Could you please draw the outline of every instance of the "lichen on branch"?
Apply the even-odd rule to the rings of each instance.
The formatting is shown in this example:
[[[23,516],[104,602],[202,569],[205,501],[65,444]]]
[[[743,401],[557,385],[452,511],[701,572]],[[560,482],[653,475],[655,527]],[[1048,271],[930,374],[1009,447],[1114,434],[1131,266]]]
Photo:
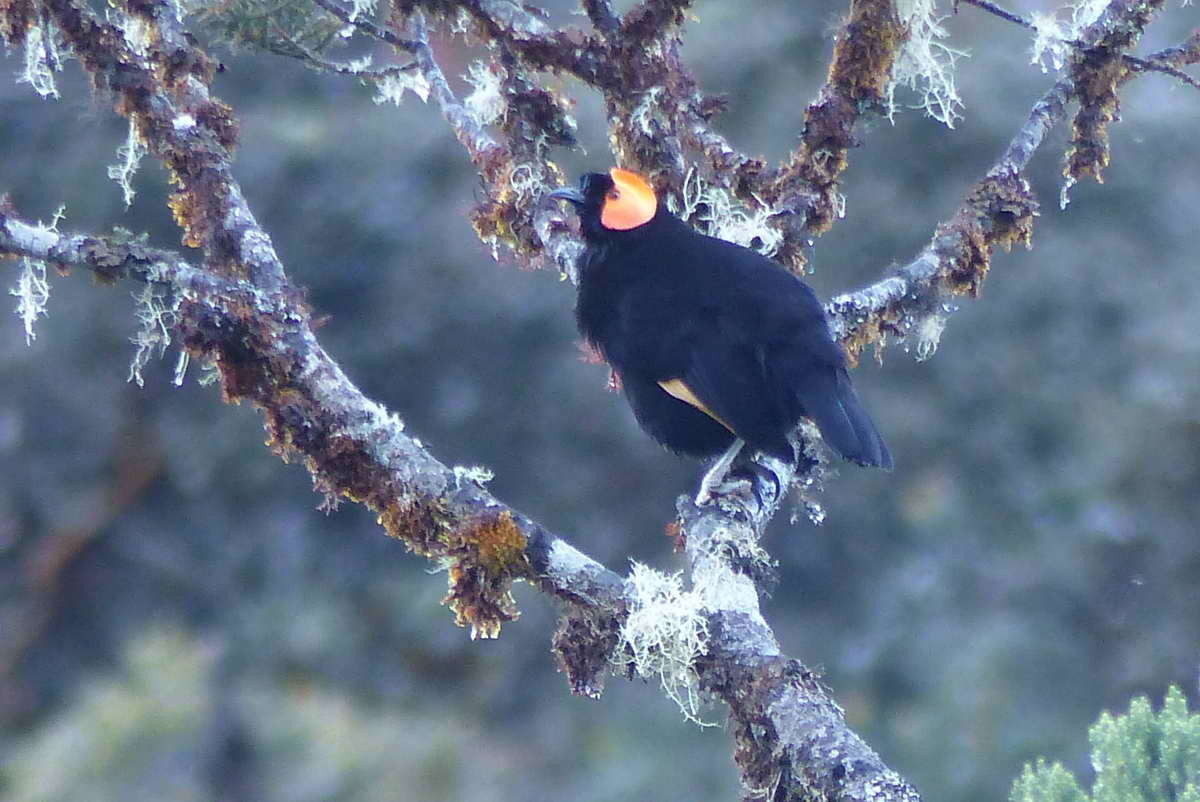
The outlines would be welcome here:
[[[146,352],[171,339],[188,357],[217,367],[224,400],[258,407],[274,452],[304,465],[328,507],[347,499],[372,509],[385,532],[448,572],[448,603],[458,624],[489,638],[518,613],[509,592],[514,581],[529,581],[565,607],[553,648],[574,692],[597,695],[611,665],[658,678],[693,716],[702,697],[728,703],[737,761],[748,797],[915,800],[916,793],[855,736],[813,672],[782,655],[758,602],[774,571],[759,540],[796,479],[819,486],[819,459],[804,456],[799,465],[765,461],[748,481],[750,490],[700,508],[683,498],[673,531],[687,556],[687,573],[676,580],[639,572],[622,578],[490,494],[480,472],[442,465],[404,427],[399,417],[362,395],[318,343],[305,294],[289,282],[267,232],[257,222],[231,169],[238,128],[232,110],[209,93],[216,63],[197,45],[167,0],[136,0],[105,21],[76,0],[7,0],[0,8],[0,31],[10,45],[28,43],[43,17],[130,126],[130,148],[117,171],[126,180],[137,142],[164,164],[177,188],[170,202],[186,243],[203,249],[202,267],[127,238],[68,235],[28,223],[0,204],[0,252],[55,265],[81,265],[107,280],[130,279],[145,285]],[[318,23],[310,36],[292,25],[269,48],[343,76],[429,95],[482,179],[482,197],[470,216],[482,240],[525,266],[571,270],[580,242],[561,212],[542,203],[544,192],[566,180],[552,160],[554,147],[570,147],[576,137],[570,99],[546,74],[572,75],[604,101],[613,153],[627,166],[643,170],[692,222],[764,247],[795,270],[803,270],[812,238],[838,222],[845,202],[840,186],[862,117],[882,113],[912,22],[886,0],[854,0],[839,33],[826,83],[796,122],[801,146],[777,167],[739,152],[713,125],[725,103],[703,93],[680,53],[690,2],[646,0],[620,16],[606,0],[584,0],[589,29],[552,26],[534,7],[497,0],[398,0],[373,16],[371,4],[313,0],[322,12],[295,5]],[[835,332],[855,357],[869,345],[907,337],[919,355],[931,355],[956,295],[978,296],[989,273],[994,248],[1030,243],[1037,203],[1022,173],[1073,97],[1086,109],[1076,149],[1098,166],[1116,91],[1135,72],[1124,55],[1157,7],[1114,0],[1085,32],[1077,66],[1036,105],[1008,148],[912,262],[866,288],[834,298],[829,308]],[[392,47],[403,63],[374,72],[325,60],[320,30],[351,29]],[[467,70],[474,88],[463,98],[454,93],[431,44],[430,27],[483,51]],[[40,314],[42,272],[28,279],[26,318]]]

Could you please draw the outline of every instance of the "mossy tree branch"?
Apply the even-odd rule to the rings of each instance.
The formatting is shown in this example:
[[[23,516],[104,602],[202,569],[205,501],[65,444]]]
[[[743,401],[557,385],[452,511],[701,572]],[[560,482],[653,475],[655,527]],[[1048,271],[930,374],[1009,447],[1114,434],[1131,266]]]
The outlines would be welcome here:
[[[25,220],[8,204],[0,208],[0,256],[22,256],[67,268],[86,268],[107,282],[124,279],[160,286],[173,297],[172,334],[192,356],[218,365],[226,402],[250,401],[263,412],[271,449],[286,460],[301,460],[331,505],[346,498],[375,510],[385,531],[422,555],[449,566],[450,590],[446,598],[459,623],[485,638],[497,636],[501,624],[517,615],[508,591],[514,579],[526,580],[563,602],[564,613],[555,637],[555,653],[575,692],[597,696],[617,658],[630,605],[640,603],[625,580],[488,493],[471,472],[442,465],[405,431],[400,419],[363,396],[315,340],[303,296],[287,283],[267,291],[246,280],[215,275],[172,253],[130,241],[127,236],[68,235]],[[705,651],[693,667],[698,687],[729,703],[738,761],[746,787],[798,787],[834,800],[916,800],[918,795],[846,726],[842,712],[810,670],[780,654],[774,637],[758,610],[756,583],[768,568],[756,545],[762,529],[784,498],[791,466],[778,463],[779,482],[770,496],[741,500],[717,518],[681,500],[680,514],[694,577],[705,576],[697,610],[709,635]]]
[[[238,132],[231,109],[208,93],[214,64],[185,31],[166,0],[129,0],[120,10],[150,33],[137,49],[118,22],[104,21],[74,0],[13,1],[0,9],[0,32],[17,44],[42,12],[53,21],[97,88],[111,95],[146,147],[164,163],[179,188],[170,202],[187,243],[204,249],[202,268],[128,238],[59,234],[0,207],[0,253],[88,268],[106,279],[132,279],[164,288],[175,314],[171,334],[187,353],[217,366],[226,402],[250,401],[262,411],[271,447],[284,459],[300,458],[331,505],[344,498],[369,506],[389,535],[451,570],[449,602],[459,622],[488,637],[517,613],[508,592],[513,580],[526,580],[566,603],[555,649],[575,692],[598,694],[613,659],[628,643],[625,623],[637,599],[629,583],[491,495],[471,472],[442,465],[405,432],[401,420],[362,395],[316,341],[304,294],[289,282],[273,246],[249,208],[230,169]],[[334,0],[315,0],[324,10],[404,53],[428,83],[445,119],[484,180],[485,197],[471,215],[483,241],[509,248],[523,263],[569,269],[580,246],[560,211],[540,203],[543,192],[563,179],[547,156],[549,146],[573,141],[565,100],[539,83],[540,72],[569,73],[604,95],[614,150],[623,163],[651,173],[661,190],[679,195],[693,165],[707,182],[748,204],[769,208],[784,238],[779,256],[800,269],[806,240],[835,222],[838,188],[857,120],[878,110],[905,31],[891,2],[853,0],[824,87],[806,112],[800,148],[775,169],[740,153],[710,125],[722,103],[703,94],[678,54],[687,0],[646,0],[621,17],[603,0],[583,2],[593,30],[555,29],[520,5],[484,0],[399,0],[386,11],[386,28],[352,13]],[[772,571],[758,541],[793,482],[796,467],[767,460],[749,483],[736,483],[718,504],[698,508],[682,498],[677,512],[707,646],[688,668],[697,686],[728,703],[746,798],[916,799],[916,793],[846,727],[841,712],[807,668],[783,656],[758,607],[758,591]],[[979,292],[994,247],[1028,242],[1037,205],[1021,172],[1075,97],[1096,123],[1077,124],[1076,148],[1101,140],[1118,89],[1134,72],[1114,70],[1157,6],[1116,0],[1081,38],[1088,51],[1036,106],[1003,155],[917,259],[894,275],[830,304],[835,329],[853,355],[892,336],[919,336],[922,321],[940,316],[943,297]],[[426,19],[449,28],[462,13],[473,27],[472,35],[488,46],[503,114],[484,121],[452,92],[429,44]],[[1192,40],[1164,56],[1174,67],[1195,62],[1199,46]],[[806,456],[799,469],[809,479],[820,469],[819,458]]]

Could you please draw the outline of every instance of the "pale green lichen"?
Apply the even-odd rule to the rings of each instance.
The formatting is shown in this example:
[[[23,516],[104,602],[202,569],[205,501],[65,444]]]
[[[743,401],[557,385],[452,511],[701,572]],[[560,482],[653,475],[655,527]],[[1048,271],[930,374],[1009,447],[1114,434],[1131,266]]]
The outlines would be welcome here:
[[[49,298],[49,287],[46,261],[23,256],[21,270],[15,287],[10,290],[10,294],[18,299],[15,312],[22,322],[26,337],[27,345],[31,345],[36,336],[34,325],[39,317],[46,317]],[[32,227],[14,220],[9,222],[10,229],[19,229],[17,237],[26,241],[40,253],[50,249],[58,239],[58,225],[65,215],[65,206],[60,206],[56,211],[49,226],[40,222]]]
[[[753,209],[734,198],[731,193],[719,186],[704,181],[695,169],[690,169],[685,178],[681,202],[677,204],[672,199],[668,199],[668,204],[681,217],[701,223],[710,235],[752,248],[769,257],[774,255],[783,241],[783,234],[769,223],[774,211],[764,203]]]
[[[760,616],[758,601],[758,589],[749,573],[759,574],[773,569],[777,564],[762,546],[753,530],[747,527],[721,527],[709,541],[708,553],[700,555],[693,560],[692,584],[694,592],[702,601],[703,607],[710,610],[737,611],[756,618]],[[734,560],[746,569],[747,573],[730,570],[729,563]]]
[[[520,206],[540,196],[545,190],[545,181],[539,177],[539,170],[535,165],[526,163],[514,165],[509,175],[509,186],[513,194],[516,205]]]
[[[190,363],[190,354],[185,350],[181,350],[178,356],[172,382],[177,386],[182,386]]]
[[[629,614],[620,632],[620,642],[614,651],[615,659],[622,669],[631,669],[644,678],[656,678],[668,697],[676,703],[687,719],[703,726],[709,725],[699,718],[703,702],[694,665],[695,660],[707,653],[708,623],[702,611],[704,599],[698,592],[685,590],[680,573],[666,574],[634,561],[627,583]]]
[[[115,13],[119,18],[115,26],[122,32],[127,44],[135,54],[145,57],[149,52],[155,30],[154,23],[139,16],[115,11],[115,9],[108,9],[108,15],[110,19]]]
[[[1039,65],[1043,72],[1060,70],[1066,62],[1073,46],[1070,42],[1077,41],[1085,28],[1096,20],[1108,4],[1104,0],[1081,0],[1066,7],[1070,12],[1070,19],[1061,19],[1059,14],[1062,9],[1048,13],[1034,12],[1031,17],[1035,32],[1031,53],[1031,64]]]
[[[144,386],[143,369],[154,355],[161,357],[171,342],[170,328],[175,324],[177,310],[181,299],[170,294],[161,285],[151,282],[133,296],[137,304],[135,314],[140,326],[130,341],[137,347],[130,365],[127,381],[134,382],[140,387]]]
[[[1054,13],[1032,12],[1031,19],[1035,33],[1031,51],[1030,63],[1039,66],[1044,74],[1051,69],[1056,71],[1062,68],[1069,54],[1070,47],[1065,40],[1067,38],[1062,24]]]
[[[1062,187],[1060,188],[1059,201],[1061,210],[1066,210],[1070,202],[1070,191],[1077,182],[1077,179],[1073,176],[1067,175],[1064,179]]]
[[[892,79],[887,88],[888,119],[893,119],[897,107],[894,96],[897,86],[904,86],[918,94],[921,100],[915,107],[923,110],[926,114],[951,128],[962,115],[963,102],[957,91],[954,68],[958,59],[967,55],[966,51],[954,48],[943,42],[949,35],[941,23],[945,16],[937,16],[935,0],[898,0],[897,11],[911,34],[893,65]]]
[[[503,118],[507,110],[507,105],[502,91],[501,78],[493,68],[481,61],[474,61],[469,67],[464,79],[473,86],[473,91],[464,99],[463,104],[469,114],[482,126],[492,125]]]
[[[917,321],[905,342],[906,350],[911,340],[917,361],[926,361],[935,354],[947,322],[947,315],[939,313],[931,313],[921,318]]]
[[[454,466],[453,471],[455,478],[456,485],[460,487],[463,482],[470,482],[478,485],[481,487],[485,485],[493,479],[495,475],[492,470],[484,466],[475,465],[477,466]]]
[[[209,360],[204,362],[201,366],[199,375],[196,381],[201,386],[207,386],[215,384],[220,381],[221,375],[219,367],[214,361]]]
[[[375,104],[392,103],[399,106],[403,98],[405,91],[411,92],[423,102],[427,102],[431,89],[431,84],[423,73],[414,69],[386,75],[375,79],[376,94],[373,100]],[[368,65],[362,64],[361,69],[365,70]]]
[[[42,98],[51,97],[56,99],[60,96],[53,73],[61,69],[61,56],[59,51],[54,28],[35,25],[27,29],[25,37],[25,52],[24,67],[17,80],[18,83],[28,83]]]
[[[1077,38],[1085,28],[1097,20],[1109,4],[1108,0],[1080,0],[1070,5],[1071,11],[1071,26],[1068,32],[1069,38]]]
[[[146,147],[137,131],[137,124],[131,116],[126,143],[117,149],[118,163],[111,165],[106,169],[108,177],[118,183],[122,191],[126,209],[131,205],[136,194],[133,184],[133,180],[141,160],[148,152]]]
[[[24,257],[16,286],[9,293],[18,299],[16,314],[21,319],[24,328],[27,345],[31,345],[36,338],[34,324],[38,318],[46,316],[49,297],[49,285],[47,279],[47,267],[44,261]]]

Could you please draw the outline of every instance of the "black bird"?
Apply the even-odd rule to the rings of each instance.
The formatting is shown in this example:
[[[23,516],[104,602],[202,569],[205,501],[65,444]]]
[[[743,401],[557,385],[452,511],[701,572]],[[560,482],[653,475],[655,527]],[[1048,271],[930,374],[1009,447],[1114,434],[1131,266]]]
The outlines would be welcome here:
[[[638,174],[615,167],[609,174],[583,174],[578,188],[561,188],[548,195],[575,205],[586,247],[578,262],[579,285],[576,315],[580,332],[614,369],[641,427],[660,444],[678,453],[705,458],[725,453],[704,479],[696,503],[707,502],[744,444],[790,462],[796,458],[787,436],[803,416],[812,419],[831,448],[850,462],[892,470],[893,458],[853,388],[843,348],[833,339],[823,307],[808,284],[752,249],[698,233],[658,203],[651,186]]]

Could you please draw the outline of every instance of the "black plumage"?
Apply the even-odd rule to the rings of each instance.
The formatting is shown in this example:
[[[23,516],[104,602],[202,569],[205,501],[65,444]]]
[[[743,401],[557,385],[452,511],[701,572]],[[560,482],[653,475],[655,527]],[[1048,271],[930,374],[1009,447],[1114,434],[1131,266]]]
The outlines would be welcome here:
[[[611,175],[592,173],[582,177],[579,189],[559,189],[551,196],[571,201],[577,207],[586,248],[580,259],[577,319],[580,331],[616,372],[640,425],[653,438],[673,451],[698,457],[716,456],[742,438],[750,447],[789,461],[795,458],[787,436],[802,417],[812,418],[828,445],[841,456],[862,465],[892,469],[892,456],[852,386],[844,350],[832,337],[823,307],[809,285],[756,251],[698,233],[655,201],[649,186],[635,174],[615,169]]]

